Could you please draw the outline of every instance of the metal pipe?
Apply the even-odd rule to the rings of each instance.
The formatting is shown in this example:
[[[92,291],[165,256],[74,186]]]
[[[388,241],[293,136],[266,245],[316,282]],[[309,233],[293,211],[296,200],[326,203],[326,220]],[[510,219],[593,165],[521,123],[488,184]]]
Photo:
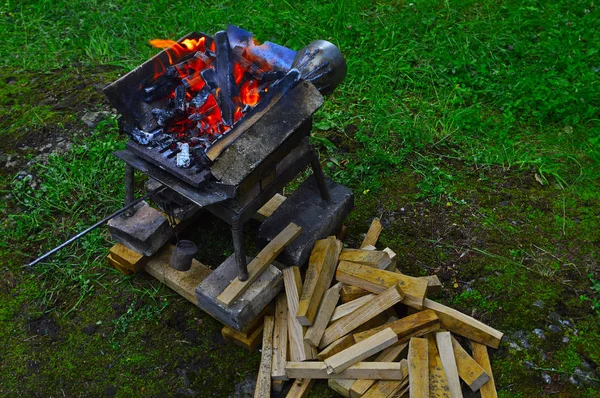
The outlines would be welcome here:
[[[136,200],[133,201],[126,206],[115,212],[83,231],[74,236],[65,242],[56,247],[30,263],[26,266],[31,267],[44,260],[68,245],[77,240],[91,231],[113,218],[125,212],[147,198],[156,193],[166,188],[162,187],[154,191],[150,192]]]
[[[125,187],[125,194],[124,192],[125,200],[125,206],[128,206],[134,199],[134,169],[131,165],[127,164],[125,166],[125,179],[124,183]],[[129,207],[125,213],[125,217],[130,217],[134,214],[133,207]]]

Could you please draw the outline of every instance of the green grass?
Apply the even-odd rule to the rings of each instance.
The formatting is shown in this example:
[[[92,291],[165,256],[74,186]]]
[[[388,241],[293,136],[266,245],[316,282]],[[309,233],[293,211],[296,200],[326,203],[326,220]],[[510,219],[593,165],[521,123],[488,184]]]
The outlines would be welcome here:
[[[522,360],[535,361],[539,368],[554,368],[568,376],[584,359],[600,370],[599,288],[597,264],[600,163],[600,7],[592,1],[374,1],[299,2],[279,1],[231,2],[42,0],[1,2],[0,11],[0,155],[28,156],[16,168],[0,171],[0,221],[0,262],[5,276],[0,287],[0,343],[9,349],[0,358],[1,393],[22,393],[107,395],[118,384],[117,395],[168,395],[185,386],[175,371],[179,367],[201,369],[190,377],[191,388],[206,385],[223,397],[231,392],[231,386],[256,369],[258,357],[217,343],[218,323],[194,310],[169,290],[142,276],[123,278],[103,262],[111,242],[104,228],[93,232],[29,274],[21,265],[121,206],[123,165],[110,154],[124,144],[113,119],[106,120],[92,133],[78,121],[84,112],[107,108],[99,89],[158,52],[146,43],[153,38],[176,39],[196,29],[211,34],[233,23],[251,31],[262,41],[269,40],[298,50],[315,39],[328,39],[340,47],[348,63],[348,77],[315,116],[312,139],[328,175],[354,189],[357,207],[348,220],[351,242],[359,240],[374,215],[389,221],[380,240],[397,252],[403,269],[414,276],[437,272],[446,286],[442,300],[507,332],[545,326],[549,312],[558,311],[578,325],[568,348],[549,340],[526,352],[501,351],[492,359],[502,397],[552,395],[533,370],[523,369]],[[35,148],[62,136],[74,144],[71,151],[42,160]],[[38,319],[53,319],[59,329],[58,338],[36,334]],[[595,396],[587,390],[561,381],[558,396]],[[220,238],[201,259],[219,258],[232,249]],[[25,168],[40,185],[31,189],[30,181],[15,174]],[[202,337],[190,346],[182,335],[191,329]],[[34,370],[40,374],[24,391],[23,382]],[[87,336],[81,329],[95,324],[100,332]],[[537,349],[557,352],[544,361]],[[539,298],[547,304],[543,311],[531,306]],[[321,383],[313,396],[329,394]],[[103,369],[105,380],[89,369]]]

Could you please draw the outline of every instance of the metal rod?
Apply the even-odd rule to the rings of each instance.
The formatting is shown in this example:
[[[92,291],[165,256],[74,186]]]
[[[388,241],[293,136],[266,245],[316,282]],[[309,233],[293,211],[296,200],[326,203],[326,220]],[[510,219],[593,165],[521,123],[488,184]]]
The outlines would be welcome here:
[[[331,196],[319,161],[318,156],[314,150],[310,150],[312,151],[311,162],[311,167],[316,180],[317,185],[320,192],[323,200],[328,201],[330,200]]]
[[[234,250],[234,256],[236,260],[238,267],[238,279],[241,281],[246,281],[249,275],[248,274],[247,263],[245,253],[243,230],[243,224],[238,220],[233,220],[232,225],[232,234]]]
[[[136,200],[135,200],[119,210],[118,210],[90,227],[74,236],[65,242],[56,247],[30,263],[26,266],[31,267],[49,257],[60,250],[88,233],[104,223],[128,210],[136,205],[142,201],[148,198],[152,195],[166,188],[162,187],[154,191],[150,192]]]

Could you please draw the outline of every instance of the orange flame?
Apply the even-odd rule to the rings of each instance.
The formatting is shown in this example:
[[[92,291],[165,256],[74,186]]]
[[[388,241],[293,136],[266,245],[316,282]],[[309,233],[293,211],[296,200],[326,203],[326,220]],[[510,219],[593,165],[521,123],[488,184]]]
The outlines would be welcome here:
[[[242,85],[240,92],[240,98],[243,103],[251,106],[255,106],[260,100],[260,96],[258,90],[258,80],[250,80]]]

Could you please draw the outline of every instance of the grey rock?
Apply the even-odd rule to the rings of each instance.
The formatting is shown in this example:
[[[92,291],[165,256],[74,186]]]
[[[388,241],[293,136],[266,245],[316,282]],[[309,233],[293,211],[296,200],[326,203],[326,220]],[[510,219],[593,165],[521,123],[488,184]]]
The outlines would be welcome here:
[[[233,395],[230,396],[230,398],[254,398],[254,391],[256,387],[256,383],[257,375],[250,375],[245,379],[235,385]]]
[[[538,338],[543,339],[545,338],[545,335],[542,329],[537,328],[533,330],[533,332]]]
[[[525,368],[527,369],[531,369],[531,368],[535,367],[535,363],[534,365],[531,361],[524,361],[523,363]]]
[[[557,312],[553,312],[548,315],[548,319],[552,321],[553,322],[559,322],[561,318],[560,319],[560,314],[556,313]]]
[[[570,338],[565,336],[562,338],[562,342],[566,344],[568,344],[570,342]]]
[[[544,308],[544,302],[541,300],[537,300],[537,301],[533,303],[533,306],[540,308]]]
[[[541,376],[545,383],[550,384],[551,384],[552,380],[550,376],[545,372],[541,374]]]
[[[92,129],[96,127],[96,125],[107,117],[110,116],[110,112],[104,111],[101,111],[97,112],[86,112],[81,119],[83,123],[85,123],[88,127],[92,128]]]
[[[549,325],[548,328],[551,332],[556,333],[560,333],[561,331],[560,327],[556,325]]]

